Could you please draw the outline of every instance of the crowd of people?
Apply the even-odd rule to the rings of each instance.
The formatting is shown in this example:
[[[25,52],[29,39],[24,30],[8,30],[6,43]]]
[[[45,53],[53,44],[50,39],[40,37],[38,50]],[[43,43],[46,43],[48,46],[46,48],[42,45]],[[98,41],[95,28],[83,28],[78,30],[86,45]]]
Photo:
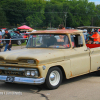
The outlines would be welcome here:
[[[94,29],[94,31],[91,31],[91,29],[88,29],[87,34],[88,35],[84,35],[85,40],[86,42],[86,44],[100,44],[100,36],[98,32],[98,29]],[[60,24],[59,27],[59,29],[64,29],[66,28],[62,25],[64,24]]]
[[[89,28],[88,33],[86,37],[86,44],[100,44],[100,36],[97,29],[94,29],[93,33]]]

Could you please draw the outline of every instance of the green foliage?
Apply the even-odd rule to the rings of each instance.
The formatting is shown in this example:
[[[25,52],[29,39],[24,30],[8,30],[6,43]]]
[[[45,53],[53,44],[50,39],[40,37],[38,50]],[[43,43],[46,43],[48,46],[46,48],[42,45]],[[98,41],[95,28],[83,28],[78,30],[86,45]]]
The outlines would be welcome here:
[[[27,23],[28,24],[32,27],[41,26],[42,25],[44,18],[45,20],[44,12],[45,6],[45,2],[42,0],[33,0],[35,1],[31,0],[28,1],[26,0],[26,11],[28,12],[27,15],[26,19]]]
[[[9,21],[8,23],[7,20],[5,13],[2,8],[1,6],[0,9],[0,28],[5,27],[7,27],[9,25]]]
[[[96,5],[92,2],[88,2],[88,0],[0,0],[0,5],[1,3],[0,10],[0,26],[2,27],[10,25],[11,26],[17,26],[15,27],[22,25],[23,23],[30,26],[31,27],[35,28],[38,27],[58,27],[59,24],[63,24],[67,27],[87,26],[92,25],[96,26],[100,26],[100,24],[98,23],[100,20],[100,5]]]
[[[57,26],[63,22],[63,15],[64,15],[63,11],[63,7],[62,3],[57,3],[57,0],[56,2],[55,0],[56,4],[52,4],[55,2],[51,1],[53,2],[47,2],[45,8],[45,17],[46,17],[45,21],[45,25],[49,27],[51,26],[52,27],[59,27]]]
[[[26,14],[25,9],[26,7],[25,2],[24,2],[20,0],[14,0],[16,1],[10,0],[6,0],[2,1],[2,7],[6,14],[7,20],[9,21],[10,25],[14,25],[17,26],[17,24],[20,24],[25,22],[25,17],[26,19],[25,12]]]
[[[95,10],[96,16],[93,16],[92,21],[93,19],[93,21],[96,26],[100,26],[100,22],[99,24],[100,20],[100,5],[97,5],[96,8],[96,12]]]

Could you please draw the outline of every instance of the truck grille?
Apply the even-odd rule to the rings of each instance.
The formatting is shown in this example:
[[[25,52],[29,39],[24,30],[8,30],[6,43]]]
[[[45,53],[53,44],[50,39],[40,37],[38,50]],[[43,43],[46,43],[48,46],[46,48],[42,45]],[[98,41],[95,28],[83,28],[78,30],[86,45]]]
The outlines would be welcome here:
[[[15,71],[4,70],[3,69],[1,74],[5,75],[9,75],[20,76],[24,76],[25,75],[24,72],[16,71]]]

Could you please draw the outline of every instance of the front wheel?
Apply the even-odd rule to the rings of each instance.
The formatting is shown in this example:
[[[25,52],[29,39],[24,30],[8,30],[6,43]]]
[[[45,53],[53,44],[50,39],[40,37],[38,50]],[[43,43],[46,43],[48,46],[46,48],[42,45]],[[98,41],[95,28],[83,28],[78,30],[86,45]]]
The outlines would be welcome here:
[[[49,70],[47,74],[46,81],[45,79],[45,84],[48,89],[55,89],[59,87],[62,81],[62,77],[63,79],[62,75],[62,71],[59,69],[61,68],[56,67],[49,69]]]

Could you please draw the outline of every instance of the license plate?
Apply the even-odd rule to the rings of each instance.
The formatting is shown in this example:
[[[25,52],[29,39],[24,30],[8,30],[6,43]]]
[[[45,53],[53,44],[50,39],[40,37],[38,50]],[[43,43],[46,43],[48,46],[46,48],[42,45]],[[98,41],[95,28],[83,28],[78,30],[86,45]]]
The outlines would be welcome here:
[[[6,82],[13,82],[14,81],[14,77],[10,76],[9,75],[6,79]]]

